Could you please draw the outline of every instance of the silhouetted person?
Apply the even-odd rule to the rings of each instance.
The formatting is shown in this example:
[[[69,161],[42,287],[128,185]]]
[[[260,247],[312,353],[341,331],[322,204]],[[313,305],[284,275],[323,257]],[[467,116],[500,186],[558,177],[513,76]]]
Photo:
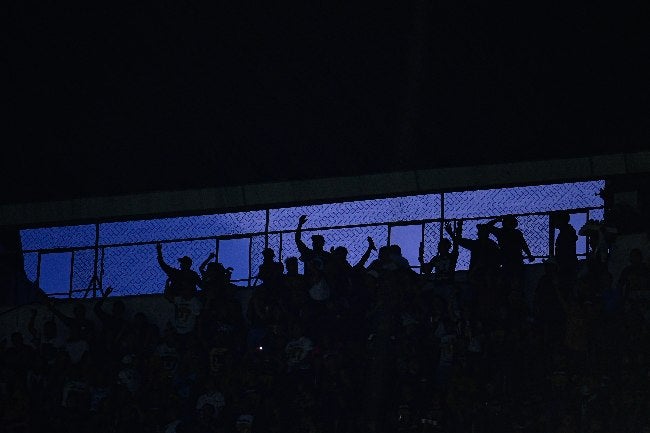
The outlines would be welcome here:
[[[164,296],[170,299],[185,294],[190,296],[194,296],[197,290],[197,286],[201,286],[201,279],[197,273],[191,269],[192,259],[187,256],[182,257],[178,259],[180,269],[173,268],[164,261],[162,253],[162,246],[159,242],[156,246],[158,262],[161,268],[168,276],[168,280],[165,289]]]
[[[429,274],[435,271],[433,275],[436,281],[451,283],[454,278],[454,273],[458,257],[458,244],[446,238],[442,238],[438,245],[437,254],[427,262],[424,261],[424,243],[420,244],[419,256],[418,258],[422,268],[422,273]],[[454,233],[449,222],[444,228],[452,239],[462,237],[462,224],[459,224],[459,229]]]
[[[199,271],[201,274],[201,297],[211,301],[217,298],[229,295],[230,290],[230,282],[233,268],[230,267],[226,268],[221,263],[211,261],[217,256],[213,253],[210,253],[206,260],[199,266]]]
[[[529,262],[533,262],[534,260],[523,234],[517,227],[519,223],[514,215],[507,215],[500,218],[494,219],[488,222],[486,226],[489,232],[496,237],[500,251],[501,265],[501,275],[506,295],[512,290],[523,290],[523,285],[524,276],[523,253],[527,256]],[[502,222],[502,227],[497,227],[493,226],[498,222]]]
[[[322,235],[311,235],[312,243],[312,249],[308,248],[301,238],[302,236],[302,230],[303,226],[307,220],[307,215],[301,215],[298,224],[295,234],[295,240],[297,248],[300,253],[300,260],[304,262],[305,264],[320,270],[324,269],[326,262],[330,259],[331,255],[330,253],[324,250],[325,241]]]
[[[376,250],[376,247],[372,238],[368,236],[367,240],[368,244],[366,251],[355,265],[350,264],[348,260],[347,261],[348,252],[347,248],[340,246],[331,249],[331,257],[333,262],[336,262],[336,266],[332,268],[332,271],[340,271],[346,273],[348,273],[354,269],[359,269],[363,268],[371,255],[372,251]]]
[[[500,259],[500,251],[498,245],[489,237],[490,232],[487,226],[483,224],[477,224],[477,229],[478,235],[476,240],[463,238],[454,233],[454,242],[460,246],[467,249],[471,252],[468,273],[468,280],[472,288],[477,303],[479,308],[486,309],[492,308],[497,300],[496,285],[499,271]]]
[[[259,268],[258,277],[264,284],[275,287],[279,287],[282,276],[284,272],[284,265],[280,262],[274,260],[275,256],[275,252],[270,248],[265,248],[262,253],[263,257],[263,261]]]
[[[408,269],[409,270],[411,269],[408,261],[402,254],[401,248],[398,244],[393,244],[388,246],[389,253],[390,259],[395,265],[397,269],[404,270]]]
[[[219,277],[216,271],[216,262],[211,261],[216,257],[215,253],[210,253],[206,259],[201,263],[199,267],[199,271],[201,276],[202,286],[203,290],[216,291],[216,287],[220,284],[218,283]]]
[[[300,275],[299,270],[298,258],[293,256],[292,256],[285,259],[285,263],[286,275],[289,276],[295,276]]]
[[[446,238],[444,238],[439,241],[437,254],[427,262],[424,261],[424,244],[420,243],[418,259],[421,265],[421,270],[423,274],[430,274],[435,271],[433,274],[434,294],[440,296],[448,302],[454,291],[454,280],[455,270],[458,258],[458,242],[453,242]],[[449,223],[445,224],[445,229],[452,239],[458,238],[462,236],[462,221],[455,233]]]
[[[329,284],[338,295],[343,295],[347,293],[350,287],[350,279],[352,271],[363,269],[373,250],[377,250],[372,237],[367,238],[368,245],[366,250],[358,262],[354,266],[347,261],[348,251],[346,247],[340,246],[331,249],[331,258],[326,267],[326,276]]]
[[[570,282],[574,281],[577,274],[577,270],[578,262],[576,254],[576,244],[578,237],[575,229],[570,223],[570,214],[566,212],[557,212],[553,217],[554,227],[559,230],[555,243],[555,256],[558,268],[559,276],[563,281]]]
[[[331,253],[324,250],[325,241],[322,235],[312,235],[312,249],[308,248],[301,238],[302,232],[302,228],[307,219],[307,215],[301,215],[295,235],[295,239],[296,245],[300,254],[300,258],[305,264],[305,275],[309,289],[310,296],[317,301],[323,301],[329,298],[330,294],[330,289],[325,278],[325,268],[328,262],[331,258]]]

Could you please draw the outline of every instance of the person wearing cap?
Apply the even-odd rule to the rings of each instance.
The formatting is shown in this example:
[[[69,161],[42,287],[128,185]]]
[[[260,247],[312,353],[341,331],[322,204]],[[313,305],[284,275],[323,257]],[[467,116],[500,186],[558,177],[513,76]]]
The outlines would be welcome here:
[[[500,252],[497,243],[489,238],[490,232],[485,224],[476,224],[477,235],[477,239],[468,239],[463,237],[460,231],[451,234],[453,242],[470,251],[470,262],[467,277],[471,287],[473,300],[479,308],[488,311],[496,305],[496,280],[499,269],[500,257]]]
[[[300,260],[306,263],[311,262],[317,265],[320,263],[321,270],[331,257],[331,253],[324,250],[325,241],[323,236],[317,234],[311,236],[312,242],[312,249],[308,248],[301,238],[302,236],[302,228],[307,219],[306,215],[300,216],[298,225],[295,234],[295,239],[296,245],[300,254]]]
[[[517,218],[513,215],[505,215],[505,216],[491,220],[486,225],[487,230],[497,238],[501,260],[501,276],[504,284],[505,296],[512,290],[523,290],[524,272],[523,254],[525,254],[529,262],[533,262],[534,259],[523,234],[521,230],[517,228],[518,224]],[[496,222],[501,222],[502,227],[495,227]]]
[[[275,287],[277,288],[280,285],[280,281],[284,272],[284,266],[282,262],[276,261],[274,260],[275,256],[275,252],[270,248],[265,248],[262,253],[263,257],[263,263],[259,266],[258,277],[265,285]]]
[[[331,253],[324,250],[325,241],[322,235],[312,235],[312,249],[308,248],[301,238],[302,232],[302,228],[307,219],[307,215],[301,215],[295,235],[295,240],[297,248],[300,253],[300,260],[305,263],[305,275],[309,289],[310,295],[315,301],[323,301],[330,298],[330,288],[325,275],[325,270],[331,259]]]
[[[577,276],[578,262],[576,251],[576,243],[578,239],[575,228],[570,223],[570,214],[567,212],[558,212],[551,217],[554,228],[559,230],[555,243],[555,257],[557,262],[560,279],[568,283],[573,283]]]
[[[178,259],[179,265],[179,269],[174,268],[166,263],[163,258],[162,251],[162,246],[159,242],[156,246],[157,252],[157,259],[160,266],[168,278],[164,293],[166,299],[172,299],[177,296],[195,296],[197,291],[197,286],[201,287],[201,279],[197,273],[191,269],[192,264],[192,260],[189,256],[184,256]]]

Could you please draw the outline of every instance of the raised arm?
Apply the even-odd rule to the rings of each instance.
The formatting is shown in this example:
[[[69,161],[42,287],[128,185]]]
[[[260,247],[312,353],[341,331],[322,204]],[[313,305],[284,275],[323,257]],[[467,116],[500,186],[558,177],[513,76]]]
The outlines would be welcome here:
[[[462,236],[463,225],[463,221],[459,220],[456,225],[455,231],[452,227],[450,223],[445,224],[445,230],[449,236],[451,240],[452,244],[452,248],[451,255],[458,255],[459,246],[458,241]]]
[[[298,250],[303,256],[309,249],[301,239],[302,233],[302,229],[304,224],[307,220],[307,216],[302,214],[299,218],[298,225],[295,234],[295,242]]]
[[[376,248],[376,247],[373,240],[370,236],[367,238],[368,244],[368,246],[366,250],[361,258],[354,267],[355,269],[359,269],[364,267],[366,263],[369,258],[372,251],[377,249]]]
[[[455,243],[464,248],[470,250],[473,248],[474,244],[475,241],[473,240],[460,237],[455,239]]]
[[[420,265],[420,273],[430,273],[431,269],[431,268],[426,262],[425,264],[424,255],[424,243],[420,241],[418,252],[418,261]]]
[[[522,249],[526,255],[529,262],[533,262],[535,260],[530,250],[526,240],[522,233],[521,237],[522,247]]]
[[[497,227],[495,227],[495,223],[502,222],[502,218],[495,218],[484,224],[484,225],[487,231],[492,234],[498,237],[501,233],[501,229]]]
[[[210,253],[206,260],[205,260],[201,263],[199,267],[199,271],[203,274],[205,273],[205,268],[210,261],[216,256],[215,253]]]
[[[169,275],[172,271],[173,273],[173,268],[166,263],[165,262],[163,258],[162,251],[162,246],[160,243],[156,244],[157,255],[157,259],[159,264],[161,268],[165,273]]]
[[[454,272],[456,268],[459,254],[459,244],[458,239],[460,239],[462,235],[463,227],[463,221],[459,220],[456,225],[455,229],[452,230],[451,224],[446,224],[445,229],[451,238],[452,246],[451,255],[453,259],[452,268]]]

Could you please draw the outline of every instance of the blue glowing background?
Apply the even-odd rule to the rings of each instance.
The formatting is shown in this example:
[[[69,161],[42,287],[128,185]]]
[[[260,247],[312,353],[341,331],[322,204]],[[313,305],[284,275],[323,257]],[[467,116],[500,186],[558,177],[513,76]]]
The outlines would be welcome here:
[[[309,215],[303,239],[308,240],[314,228],[326,238],[326,247],[344,245],[349,249],[349,262],[356,262],[365,249],[367,236],[372,236],[378,246],[390,243],[400,245],[404,255],[412,265],[417,265],[418,244],[424,240],[426,260],[433,255],[440,237],[441,220],[465,219],[464,237],[476,236],[476,224],[492,217],[507,214],[520,214],[519,222],[534,255],[542,258],[548,254],[549,231],[548,212],[556,210],[572,210],[571,224],[578,230],[588,218],[603,219],[602,200],[597,194],[604,185],[603,181],[519,187],[423,195],[293,207],[269,210],[268,237],[265,233],[266,210],[209,215],[107,223],[99,224],[98,273],[104,287],[112,286],[116,295],[159,293],[164,286],[165,276],[156,263],[155,242],[162,241],[165,260],[174,267],[177,258],[186,255],[192,257],[194,270],[212,252],[218,252],[219,261],[234,268],[233,278],[241,285],[253,284],[266,241],[280,259],[297,255],[293,234],[299,215]],[[21,234],[27,277],[34,281],[38,278],[40,287],[50,294],[84,296],[93,275],[94,266],[95,224],[22,230]],[[469,262],[469,253],[462,248],[457,269],[466,269]],[[586,241],[580,239],[578,254],[586,253]]]

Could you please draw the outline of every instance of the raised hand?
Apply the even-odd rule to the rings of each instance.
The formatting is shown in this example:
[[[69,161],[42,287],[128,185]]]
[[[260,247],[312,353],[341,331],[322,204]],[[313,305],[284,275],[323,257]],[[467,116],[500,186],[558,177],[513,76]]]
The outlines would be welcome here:
[[[105,298],[109,296],[109,295],[113,290],[114,289],[110,286],[108,286],[105,290],[103,294],[104,299]]]
[[[451,223],[447,222],[444,227],[445,230],[449,236],[453,237],[454,235]]]
[[[299,218],[299,224],[300,226],[304,225],[304,224],[307,220],[307,216],[305,215],[301,215]]]
[[[375,247],[374,240],[371,238],[373,237],[368,236],[367,241],[368,241],[368,245],[371,250],[376,250],[376,245]]]

